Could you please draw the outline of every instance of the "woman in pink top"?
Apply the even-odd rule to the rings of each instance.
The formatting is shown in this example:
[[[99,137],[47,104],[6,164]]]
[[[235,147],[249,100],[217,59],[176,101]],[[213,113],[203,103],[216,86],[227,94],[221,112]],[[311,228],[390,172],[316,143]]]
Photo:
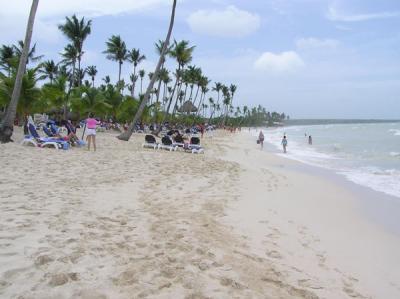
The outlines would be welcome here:
[[[90,112],[89,117],[86,121],[86,131],[87,137],[86,139],[88,143],[88,149],[90,152],[90,147],[92,141],[93,143],[93,147],[95,152],[96,150],[96,126],[100,123],[95,119],[93,117],[93,113],[91,113]]]

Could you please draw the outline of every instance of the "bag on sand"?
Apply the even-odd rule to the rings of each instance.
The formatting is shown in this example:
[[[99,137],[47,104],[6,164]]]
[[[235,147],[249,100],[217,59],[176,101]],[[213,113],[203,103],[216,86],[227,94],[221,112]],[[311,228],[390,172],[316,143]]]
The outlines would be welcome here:
[[[260,144],[260,140],[257,140],[257,144]]]

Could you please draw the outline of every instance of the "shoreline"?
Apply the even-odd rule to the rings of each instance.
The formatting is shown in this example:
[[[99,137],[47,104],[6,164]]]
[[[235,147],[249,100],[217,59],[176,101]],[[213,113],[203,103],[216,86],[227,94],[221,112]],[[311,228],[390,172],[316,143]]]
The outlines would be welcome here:
[[[400,237],[400,221],[398,217],[400,213],[400,203],[399,198],[373,189],[363,185],[358,184],[349,180],[344,176],[335,172],[334,170],[327,169],[322,167],[310,165],[299,161],[298,164],[293,165],[292,170],[302,172],[308,172],[314,174],[314,175],[323,177],[330,181],[331,181],[349,191],[358,202],[360,208],[364,213],[365,217],[369,218],[388,232],[395,234],[398,237]]]
[[[361,184],[358,184],[350,180],[345,176],[333,170],[322,166],[314,165],[287,156],[279,151],[272,143],[266,142],[268,146],[267,149],[264,145],[264,150],[268,153],[276,155],[278,157],[294,162],[290,164],[291,170],[301,172],[310,172],[316,176],[321,176],[328,180],[333,181],[342,187],[350,191],[359,202],[361,208],[365,210],[366,216],[369,217],[378,224],[383,226],[388,231],[400,237],[400,221],[398,217],[400,213],[400,198]],[[255,136],[248,135],[253,138]]]
[[[334,166],[330,165],[328,166],[319,164],[322,161],[314,162],[297,157],[290,154],[290,149],[288,150],[288,154],[283,154],[281,150],[274,143],[267,141],[263,144],[265,149],[267,144],[267,151],[274,153],[278,156],[298,162],[301,165],[303,165],[313,171],[317,171],[321,174],[334,179],[344,183],[353,189],[359,189],[363,193],[362,189],[366,189],[378,197],[382,194],[384,199],[389,200],[394,200],[400,204],[400,194],[393,194],[393,190],[388,191],[384,191],[381,187],[371,186],[366,185],[365,182],[361,183],[356,182],[346,174],[347,170],[338,168]],[[254,131],[248,133],[250,134],[254,134]],[[334,174],[334,176],[330,176],[329,174]],[[353,188],[357,186],[362,188]],[[321,154],[318,150],[317,153]],[[322,153],[324,155],[327,153]]]
[[[269,220],[262,219],[264,215],[259,215],[258,223],[253,219],[261,211],[270,210],[269,217],[285,217],[288,223],[293,224],[295,219],[302,224],[296,229],[289,229],[287,223],[283,223],[277,228],[286,227],[286,234],[295,235],[300,231],[304,234],[304,227],[314,235],[310,240],[302,244],[308,247],[322,248],[323,240],[328,246],[322,250],[315,249],[317,263],[322,263],[328,260],[335,260],[334,264],[339,265],[348,272],[357,273],[364,277],[359,281],[369,281],[361,287],[367,290],[366,294],[374,294],[372,298],[395,298],[399,296],[400,289],[396,283],[400,281],[400,274],[390,263],[400,263],[400,254],[396,253],[392,248],[400,248],[400,237],[371,219],[365,210],[365,197],[372,197],[377,194],[382,198],[387,196],[347,181],[339,175],[322,168],[321,169],[271,153],[262,151],[254,144],[251,152],[258,156],[250,167],[261,168],[258,164],[265,164],[269,168],[268,172],[285,176],[296,188],[291,185],[289,191],[272,190],[275,202],[272,206],[265,203],[265,199],[261,194],[266,188],[251,192],[251,197],[257,197],[247,219],[238,213],[233,218],[244,218],[241,228],[252,227],[252,233],[247,230],[247,234],[253,234],[253,239],[264,239],[265,235],[261,223]],[[374,268],[383,270],[386,266],[385,273],[391,273],[393,282],[397,286],[391,290],[373,290],[372,285],[376,284],[377,278],[362,273],[374,272]],[[246,132],[244,137],[249,145],[253,144],[254,138]],[[313,196],[318,197],[323,196],[327,198],[322,202]],[[371,260],[379,260],[375,266],[371,266]],[[384,283],[391,280],[387,277],[379,283]],[[283,244],[290,244],[292,240],[286,239]],[[250,208],[239,205],[238,210]],[[322,274],[315,270],[315,278]],[[235,161],[241,163],[246,160],[242,158]],[[289,197],[296,199],[296,203],[290,201]],[[297,251],[303,251],[304,248],[297,247]],[[352,257],[357,257],[357,261],[351,261]],[[253,184],[253,188],[256,190],[257,186]],[[288,256],[294,253],[289,251]],[[275,218],[276,222],[282,221]],[[332,295],[326,295],[329,299]],[[283,198],[286,202],[282,203]],[[310,258],[308,262],[314,258]]]
[[[400,262],[400,240],[365,217],[359,208],[354,194],[339,184],[321,175],[296,168],[299,163],[260,150],[246,132],[234,134],[218,131],[213,138],[204,138],[205,155],[198,155],[141,148],[144,135],[134,134],[129,142],[117,141],[114,132],[98,133],[98,152],[88,152],[80,148],[62,151],[24,147],[16,143],[0,147],[0,161],[4,171],[0,175],[0,210],[3,216],[0,221],[0,296],[8,297],[107,298],[231,298],[318,298],[398,298],[400,294],[400,272],[396,267]]]

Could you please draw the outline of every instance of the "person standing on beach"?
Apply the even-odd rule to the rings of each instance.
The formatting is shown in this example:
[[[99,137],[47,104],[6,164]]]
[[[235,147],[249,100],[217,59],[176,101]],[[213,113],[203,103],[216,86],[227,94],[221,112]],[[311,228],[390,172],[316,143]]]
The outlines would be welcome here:
[[[101,123],[94,118],[93,117],[93,113],[91,113],[90,112],[89,117],[86,121],[87,130],[86,128],[86,130],[88,146],[88,150],[90,151],[91,142],[93,142],[93,147],[95,152],[96,150],[96,128],[98,124],[100,124]]]
[[[261,147],[261,149],[263,149],[264,135],[262,131],[262,129],[259,134],[258,141],[259,139],[259,143]]]
[[[312,145],[312,137],[310,134],[308,140],[309,145]]]
[[[286,148],[288,143],[287,140],[286,136],[284,136],[281,143],[282,144],[284,153],[288,152],[286,150]]]

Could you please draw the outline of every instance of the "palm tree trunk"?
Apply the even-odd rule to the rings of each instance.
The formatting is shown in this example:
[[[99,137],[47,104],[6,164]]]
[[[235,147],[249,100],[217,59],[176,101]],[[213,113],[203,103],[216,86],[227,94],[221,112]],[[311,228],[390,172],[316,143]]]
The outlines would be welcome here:
[[[173,97],[175,93],[177,87],[180,79],[180,75],[179,77],[181,67],[179,64],[176,74],[176,81],[174,85],[174,87],[170,96],[170,97],[167,109],[163,119],[163,123],[164,122],[169,112],[173,99]]]
[[[79,73],[78,82],[78,87],[82,86],[81,85],[81,71],[80,73],[81,67],[81,53],[79,53],[78,56],[78,75]]]
[[[132,82],[132,98],[134,98],[134,94],[136,81]],[[134,70],[133,75],[135,79],[136,71],[136,67],[134,64]],[[142,79],[141,80],[142,82]]]
[[[195,104],[197,100],[199,90],[200,86],[198,84],[197,88],[194,100],[193,101],[194,106],[197,106]]]
[[[19,63],[17,74],[10,103],[7,108],[5,115],[0,127],[0,139],[1,143],[6,143],[12,141],[11,138],[13,131],[13,126],[19,99],[20,97],[23,76],[25,72],[30,46],[32,35],[34,22],[39,0],[33,0],[28,21],[25,38],[24,45]]]
[[[116,137],[121,140],[128,141],[131,136],[136,123],[142,115],[144,109],[147,103],[158,73],[164,60],[165,55],[167,51],[174,23],[176,6],[177,0],[174,0],[172,10],[169,28],[161,53],[160,57],[153,76],[148,86],[144,97],[135,116],[128,129],[128,130]]]
[[[158,104],[159,100],[160,92],[161,88],[161,84],[162,82],[160,77],[158,86],[157,90],[156,101]]]
[[[202,92],[200,96],[199,104],[197,108],[198,108],[197,115],[198,117],[200,114],[200,108],[203,103],[205,95],[203,92]]]
[[[177,95],[176,98],[175,103],[173,107],[172,116],[174,116],[178,107],[178,103],[180,94],[181,93],[182,85],[184,83],[180,82],[180,84],[178,86],[178,91],[176,95]]]
[[[166,95],[166,90],[167,86],[164,82],[163,89],[163,99],[162,97],[163,103],[164,103]]]
[[[186,82],[185,86],[185,90],[184,95],[183,99],[184,97],[184,101],[186,101],[187,89],[188,85]]]
[[[76,69],[76,63],[75,58],[72,65],[72,79],[71,77],[72,86],[76,87],[75,86],[75,82],[76,76],[75,77]]]
[[[122,63],[120,61],[119,63],[119,67],[118,80],[118,84],[120,82],[121,74]]]

